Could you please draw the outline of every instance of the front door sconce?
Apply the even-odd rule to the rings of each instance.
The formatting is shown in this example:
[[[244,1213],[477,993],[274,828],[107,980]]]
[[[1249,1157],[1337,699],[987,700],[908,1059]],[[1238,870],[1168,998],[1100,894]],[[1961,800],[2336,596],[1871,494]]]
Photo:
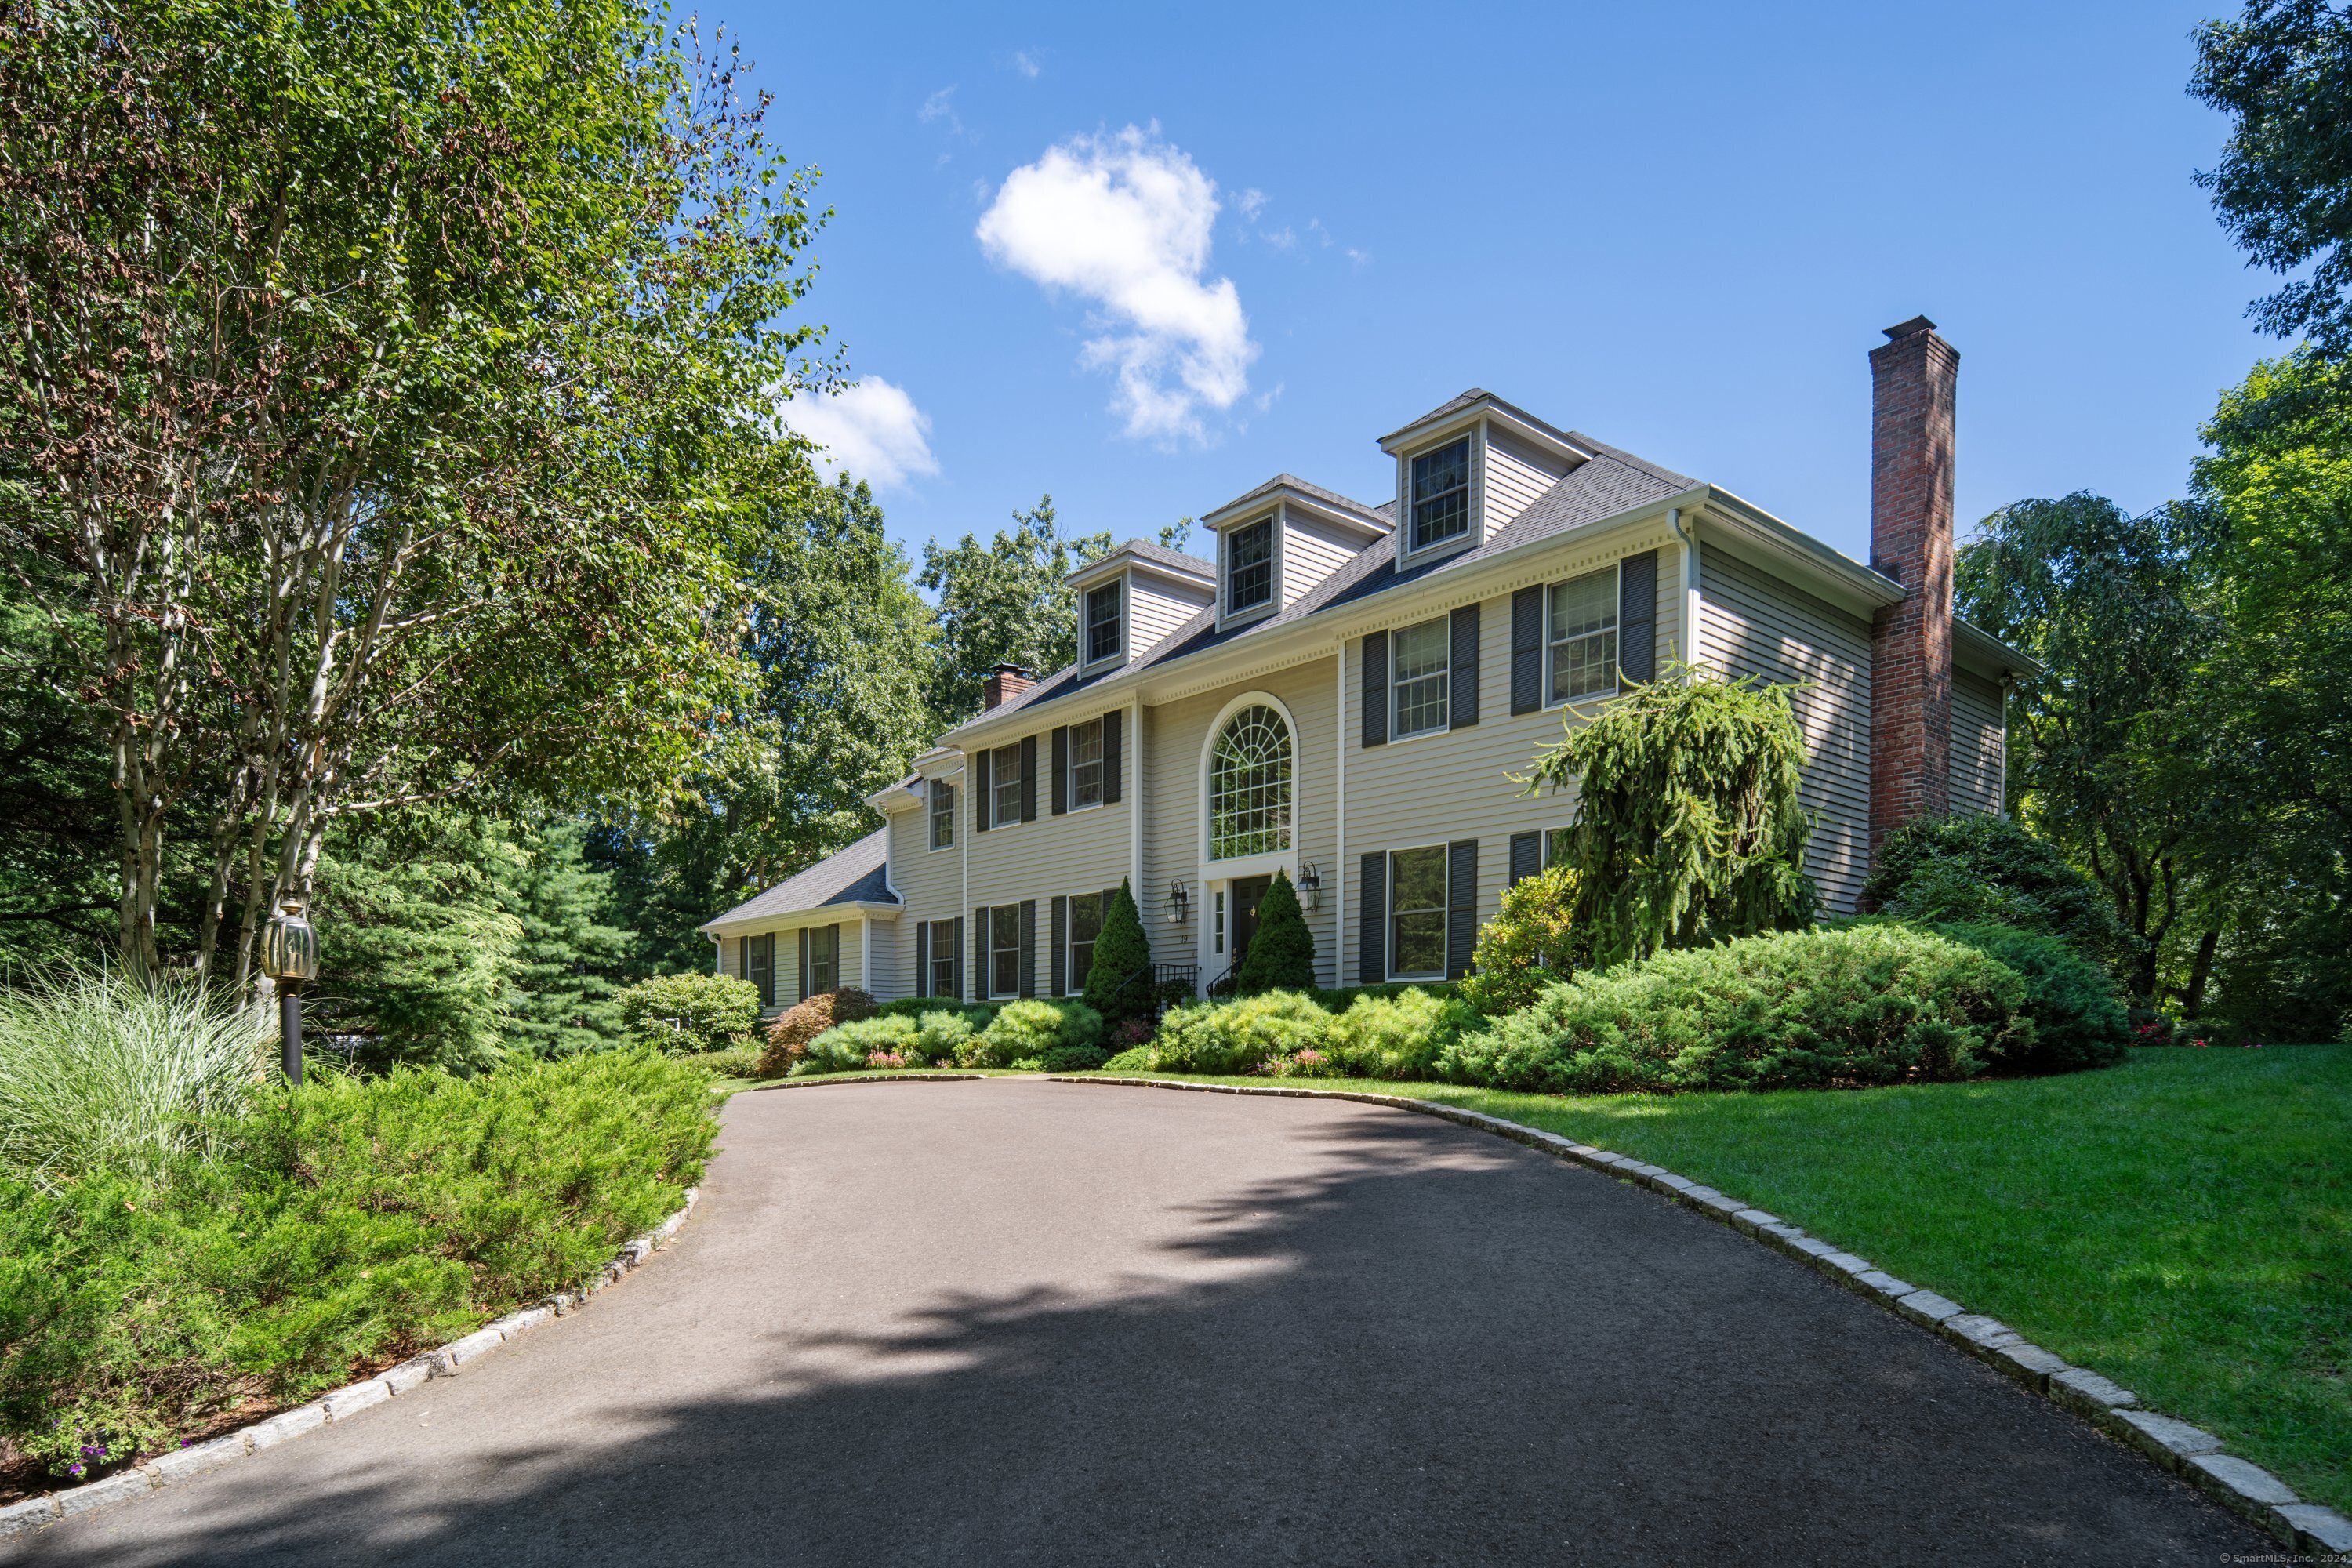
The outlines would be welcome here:
[[[1318,868],[1313,861],[1306,861],[1301,864],[1296,886],[1298,892],[1304,896],[1306,909],[1310,911],[1319,911],[1321,880]]]
[[[1190,893],[1181,879],[1172,879],[1165,902],[1168,919],[1171,924],[1181,925],[1189,920]]]

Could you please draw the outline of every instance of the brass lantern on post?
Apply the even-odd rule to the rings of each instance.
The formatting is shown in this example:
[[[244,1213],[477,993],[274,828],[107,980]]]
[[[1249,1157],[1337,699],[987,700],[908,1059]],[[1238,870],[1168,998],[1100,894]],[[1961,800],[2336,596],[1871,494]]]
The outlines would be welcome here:
[[[263,972],[272,979],[279,995],[282,1068],[290,1084],[299,1087],[302,1072],[300,989],[318,974],[317,932],[305,916],[300,900],[290,896],[281,902],[280,911],[268,921],[262,936],[260,961]]]

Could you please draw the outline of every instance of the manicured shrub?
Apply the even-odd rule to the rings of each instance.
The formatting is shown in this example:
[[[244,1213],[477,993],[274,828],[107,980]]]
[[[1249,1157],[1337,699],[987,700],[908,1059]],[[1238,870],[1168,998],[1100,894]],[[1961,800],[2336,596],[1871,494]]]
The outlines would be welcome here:
[[[273,1090],[236,1129],[235,1155],[210,1165],[186,1162],[161,1184],[103,1173],[48,1191],[0,1181],[0,1436],[68,1477],[88,1445],[112,1464],[158,1450],[249,1400],[294,1403],[350,1380],[358,1367],[438,1345],[507,1310],[591,1278],[622,1243],[672,1213],[698,1177],[714,1132],[707,1076],[688,1060],[634,1048],[503,1068],[471,1079],[406,1069],[367,1080],[319,1071],[299,1091]]]
[[[2121,1060],[2134,1037],[2128,1016],[2109,974],[2072,944],[2058,938],[1997,924],[1942,925],[1933,929],[1974,948],[2016,971],[2025,984],[2024,1011],[2035,1026],[2035,1039],[2030,1049],[2004,1057],[2004,1069],[2027,1073],[2051,1073],[2108,1066]]]
[[[1570,977],[1574,968],[1575,948],[1571,916],[1577,895],[1577,879],[1573,866],[1562,861],[1505,889],[1498,915],[1479,931],[1470,974],[1461,983],[1461,994],[1477,1012],[1493,1017],[1530,1005],[1545,984]]]
[[[1268,1059],[1308,1048],[1328,1050],[1333,1021],[1330,1014],[1310,997],[1296,992],[1275,992],[1221,1004],[1202,1004],[1171,1012],[1162,1022],[1161,1033],[1152,1049],[1156,1068],[1160,1070],[1238,1075],[1254,1071]]]
[[[1047,1054],[1058,1048],[1098,1046],[1104,1029],[1101,1016],[1083,1003],[1031,999],[1005,1004],[986,1029],[960,1044],[954,1052],[959,1065],[983,1068],[1010,1068],[1024,1062],[1041,1065]]]
[[[1535,1092],[1785,1089],[1968,1079],[2031,1057],[2036,1039],[2022,979],[2006,965],[1950,937],[1896,925],[1856,925],[1844,930],[1763,934],[1709,949],[1668,953],[1548,986],[1534,1005],[1454,1042],[1441,1056],[1440,1073],[1457,1081]]]
[[[956,1061],[960,1048],[992,1017],[993,1011],[975,1021],[976,1010],[956,1011],[935,1008],[919,1016],[914,1044],[915,1051],[925,1066]]]
[[[1123,878],[1097,941],[1083,995],[1084,1002],[1113,1025],[1149,1015],[1156,1001],[1150,986],[1141,982],[1129,984],[1130,978],[1151,963],[1150,944],[1128,879]]]
[[[759,1063],[762,1051],[757,1047],[746,1046],[682,1056],[679,1059],[713,1079],[751,1079],[757,1076]]]
[[[2060,938],[2117,972],[2136,954],[2136,942],[2096,883],[2067,862],[2057,848],[2007,817],[1971,814],[1910,822],[1889,835],[1879,848],[1863,894],[1864,908],[1915,923],[2000,924]]]
[[[1584,724],[1570,717],[1564,741],[1537,757],[1528,788],[1574,789],[1578,799],[1569,858],[1576,871],[1577,900],[1571,914],[1581,962],[1603,965],[1670,949],[1701,947],[1753,932],[1799,928],[1812,920],[1818,894],[1802,869],[1811,826],[1798,797],[1806,745],[1784,686],[1768,686],[1753,676],[1727,680],[1703,668],[1675,667],[1651,684],[1634,686]]]
[[[874,1016],[879,1009],[871,994],[853,987],[814,994],[783,1013],[770,1026],[760,1069],[761,1078],[786,1077],[806,1055],[808,1045],[818,1036],[839,1025]]]
[[[746,981],[708,972],[656,976],[625,988],[617,995],[621,1019],[631,1039],[656,1049],[697,1052],[736,1047],[752,1042],[760,1011],[758,987]]]
[[[274,1035],[265,1043],[255,1017],[223,1007],[199,987],[169,977],[149,984],[92,973],[67,972],[37,979],[25,989],[0,992],[0,1173],[49,1186],[106,1170],[157,1181],[185,1159],[208,1160],[217,1155],[223,1123],[244,1111],[274,1051]]]
[[[1257,911],[1259,923],[1235,978],[1236,994],[1249,996],[1275,990],[1307,991],[1315,985],[1315,944],[1287,873],[1277,869],[1260,901]]]
[[[1098,1046],[1064,1046],[1048,1049],[1037,1059],[1043,1071],[1056,1073],[1078,1072],[1094,1070],[1103,1066],[1111,1054]]]
[[[1459,982],[1421,981],[1331,988],[1318,988],[1307,993],[1328,1012],[1336,1015],[1347,1011],[1360,999],[1368,996],[1384,998],[1398,996],[1411,991],[1434,996],[1454,996],[1462,994]]]
[[[1408,989],[1392,996],[1363,996],[1333,1021],[1326,1054],[1332,1074],[1395,1079],[1433,1077],[1441,1054],[1465,1031],[1480,1027],[1480,1016],[1464,997],[1436,995],[1419,989]]]
[[[1339,1062],[1328,1053],[1311,1047],[1302,1047],[1292,1053],[1270,1058],[1260,1066],[1259,1072],[1265,1076],[1279,1078],[1332,1078],[1341,1076],[1342,1069]]]
[[[877,1005],[877,1011],[878,1015],[919,1017],[943,1010],[958,1014],[971,1020],[974,1029],[984,1028],[997,1013],[1000,1004],[959,1002],[955,997],[935,996],[901,998]]]
[[[1101,1071],[1125,1074],[1146,1073],[1157,1070],[1155,1052],[1150,1046],[1135,1046],[1122,1050],[1113,1055],[1102,1064]]]
[[[878,1053],[904,1058],[914,1047],[920,1030],[917,1021],[901,1016],[876,1016],[852,1021],[827,1030],[807,1042],[803,1054],[788,1070],[790,1076],[866,1070]]]

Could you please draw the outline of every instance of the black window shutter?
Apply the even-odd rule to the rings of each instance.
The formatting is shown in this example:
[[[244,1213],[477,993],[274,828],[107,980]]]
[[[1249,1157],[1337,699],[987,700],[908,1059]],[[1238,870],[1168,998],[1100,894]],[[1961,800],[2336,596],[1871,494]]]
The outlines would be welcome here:
[[[1121,797],[1123,710],[1112,710],[1103,717],[1104,800],[1106,804],[1119,804]]]
[[[1542,835],[1538,832],[1513,834],[1509,840],[1509,882],[1514,885],[1519,881],[1537,875],[1540,869]]]
[[[964,949],[962,940],[963,917],[960,916],[949,922],[951,928],[950,934],[950,949],[953,954],[954,976],[954,998],[961,1001],[969,994],[966,986]]]
[[[836,992],[844,987],[844,954],[841,941],[841,926],[836,922],[828,926],[828,942],[831,957],[832,975],[828,989]]]
[[[1360,863],[1359,984],[1380,984],[1386,981],[1387,858],[1384,853],[1363,854]]]
[[[1622,682],[1649,681],[1655,678],[1655,621],[1657,552],[1654,550],[1624,558],[1621,563],[1621,594],[1619,639],[1619,669]]]
[[[1479,722],[1479,652],[1480,612],[1476,604],[1454,610],[1450,624],[1449,729],[1473,727]]]
[[[797,966],[798,981],[797,1000],[804,1000],[810,995],[810,979],[809,932],[807,928],[803,928],[797,932],[798,963]]]
[[[1024,822],[1034,821],[1037,816],[1036,772],[1037,756],[1036,738],[1033,735],[1024,737],[1019,749],[1020,773],[1021,820]]]
[[[1022,900],[1019,910],[1018,942],[1019,945],[1018,970],[1019,994],[1025,998],[1035,994],[1035,977],[1034,952],[1036,931],[1036,900]]]
[[[1068,731],[1066,727],[1055,727],[1051,732],[1051,752],[1053,777],[1051,794],[1051,810],[1056,816],[1066,814],[1069,807],[1067,795],[1068,756]]]
[[[1518,714],[1538,710],[1542,705],[1541,673],[1544,612],[1544,589],[1538,587],[1517,591],[1512,599],[1511,712]]]
[[[971,803],[974,830],[980,832],[989,830],[992,798],[992,752],[984,747],[974,753],[972,766],[973,787]]]
[[[747,937],[730,939],[735,942],[737,965],[736,977],[748,982],[751,978],[751,939]]]
[[[990,994],[991,970],[989,949],[990,939],[988,911],[985,907],[976,907],[972,915],[973,928],[971,946],[972,965],[974,972],[970,995],[974,1000],[986,1000]]]
[[[1050,924],[1049,994],[1055,997],[1063,995],[1067,989],[1067,974],[1068,900],[1067,896],[1055,896],[1051,901]]]
[[[1459,980],[1468,973],[1476,933],[1476,840],[1452,841],[1448,847],[1448,913],[1446,931],[1446,972],[1448,980]]]
[[[1388,712],[1389,635],[1385,632],[1368,633],[1362,640],[1362,745],[1368,747],[1385,743],[1387,738]]]
[[[919,921],[917,926],[915,950],[915,982],[913,993],[919,998],[929,996],[930,922]]]

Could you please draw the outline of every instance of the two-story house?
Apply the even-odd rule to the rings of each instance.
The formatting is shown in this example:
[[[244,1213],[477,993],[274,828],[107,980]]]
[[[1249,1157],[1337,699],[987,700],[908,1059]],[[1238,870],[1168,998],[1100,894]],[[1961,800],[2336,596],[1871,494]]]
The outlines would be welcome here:
[[[1133,541],[1076,573],[1078,660],[1042,679],[1000,666],[981,714],[945,734],[872,803],[886,825],[867,838],[709,922],[720,970],[755,981],[771,1008],[832,986],[972,999],[1074,994],[1083,987],[1111,893],[1130,881],[1159,962],[1195,965],[1204,987],[1239,961],[1276,869],[1299,889],[1324,984],[1458,978],[1507,883],[1542,866],[1573,812],[1570,795],[1528,795],[1515,778],[1580,715],[1679,661],[1804,684],[1792,699],[1809,746],[1802,800],[1815,820],[1808,866],[1831,911],[1853,910],[1876,838],[1919,815],[2002,808],[2005,689],[2032,662],[1952,615],[1954,351],[1919,317],[1874,352],[1873,562],[1862,565],[1720,486],[1678,474],[1473,389],[1379,439],[1394,466],[1393,495],[1369,504],[1283,474],[1204,514],[1213,560]]]

